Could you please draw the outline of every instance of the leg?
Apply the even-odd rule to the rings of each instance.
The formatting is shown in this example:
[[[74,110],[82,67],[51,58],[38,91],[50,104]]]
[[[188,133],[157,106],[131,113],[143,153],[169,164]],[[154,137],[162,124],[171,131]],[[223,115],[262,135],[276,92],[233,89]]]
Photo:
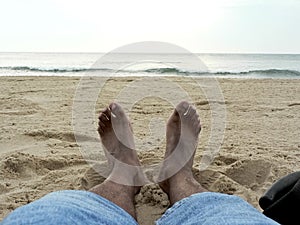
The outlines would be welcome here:
[[[93,187],[90,191],[95,193],[109,200],[122,208],[135,218],[136,218],[134,204],[134,197],[139,191],[145,179],[143,173],[139,167],[140,164],[135,148],[133,135],[130,123],[123,109],[117,103],[113,103],[101,113],[99,117],[99,126],[98,130],[109,162],[113,167],[110,176],[103,183]]]
[[[121,208],[110,201],[94,193],[88,191],[70,190],[61,191],[53,192],[33,202],[18,208],[8,215],[4,220],[0,222],[1,225],[52,225],[56,224],[65,225],[71,224],[78,225],[83,225],[87,224],[92,225],[106,224],[117,225],[137,225],[136,220]]]
[[[158,225],[183,225],[187,224],[220,225],[279,225],[278,223],[265,216],[252,206],[242,199],[236,196],[209,192],[205,192],[203,193],[195,194],[178,202],[168,210],[166,212],[156,223]]]
[[[192,168],[195,151],[197,147],[199,134],[201,129],[200,120],[195,108],[186,102],[180,102],[168,120],[166,133],[167,143],[165,155],[165,162],[162,167],[159,175],[160,187],[168,194],[171,205],[178,201],[191,195],[197,193],[205,192],[206,191],[194,178],[192,172]],[[168,177],[180,164],[180,160],[186,161],[175,175]],[[171,160],[167,161],[172,153],[179,155]]]
[[[201,129],[199,117],[194,107],[185,102],[181,102],[176,108],[170,118],[167,125],[167,146],[165,156],[165,160],[159,175],[160,186],[168,195],[172,206],[156,223],[157,225],[194,224],[225,225],[276,225],[277,223],[266,217],[246,202],[239,197],[216,193],[207,192],[194,178],[192,172],[192,168],[194,155],[198,141],[198,135]],[[175,152],[178,157],[172,157]],[[181,165],[180,169],[177,168],[177,165]],[[172,160],[168,160],[171,156]],[[183,159],[184,163],[181,162]]]

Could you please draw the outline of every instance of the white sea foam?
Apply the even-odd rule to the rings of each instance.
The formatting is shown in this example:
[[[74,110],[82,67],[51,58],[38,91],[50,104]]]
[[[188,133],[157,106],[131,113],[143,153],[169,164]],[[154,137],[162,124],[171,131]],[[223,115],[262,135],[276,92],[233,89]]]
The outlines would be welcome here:
[[[117,76],[190,76],[208,76],[236,78],[300,78],[300,55],[285,55],[263,54],[196,54],[206,65],[209,71],[198,71],[193,69],[193,65],[183,65],[185,54],[160,54],[168,64],[149,60],[143,61],[143,53],[136,57],[136,53],[132,54],[127,53],[117,54],[109,61],[102,63],[101,68],[93,67],[93,65],[104,53],[0,53],[0,76],[82,76],[86,75],[97,76],[105,76],[108,72]],[[133,66],[131,58],[140,58]],[[118,68],[118,65],[123,65],[129,62],[126,68],[122,67]],[[173,67],[174,63],[178,67]],[[147,59],[151,58],[148,54]]]

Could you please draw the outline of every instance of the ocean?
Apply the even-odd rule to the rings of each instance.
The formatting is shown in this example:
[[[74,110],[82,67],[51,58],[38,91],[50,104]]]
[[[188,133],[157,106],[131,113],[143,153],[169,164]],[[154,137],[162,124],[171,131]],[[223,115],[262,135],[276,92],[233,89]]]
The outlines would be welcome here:
[[[0,76],[84,76],[86,75],[99,76],[113,75],[120,76],[186,76],[205,77],[209,76],[231,78],[275,78],[300,79],[300,55],[296,54],[195,54],[202,62],[206,66],[199,67],[186,63],[188,55],[182,54],[164,54],[126,53],[122,53],[116,54],[108,59],[104,57],[105,53],[0,53]]]

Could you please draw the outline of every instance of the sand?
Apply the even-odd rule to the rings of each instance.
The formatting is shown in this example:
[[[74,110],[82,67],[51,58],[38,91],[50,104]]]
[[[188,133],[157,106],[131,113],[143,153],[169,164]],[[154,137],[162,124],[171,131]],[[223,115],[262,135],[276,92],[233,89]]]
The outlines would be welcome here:
[[[226,126],[223,143],[212,164],[204,171],[198,171],[200,161],[203,155],[203,150],[208,142],[210,134],[212,113],[210,105],[205,96],[195,85],[195,80],[186,78],[168,78],[186,90],[196,106],[200,115],[202,123],[201,137],[194,164],[196,178],[207,190],[238,195],[259,209],[258,200],[271,184],[279,178],[291,172],[299,170],[300,154],[300,80],[252,79],[219,79],[220,86],[223,93],[225,102],[216,102],[226,106]],[[79,146],[74,137],[72,123],[72,110],[74,94],[80,78],[64,77],[0,77],[1,83],[0,90],[0,122],[1,126],[0,139],[0,220],[17,207],[31,202],[53,191],[67,189],[87,189],[101,182],[105,179],[94,171],[81,154]],[[149,135],[149,121],[154,117],[160,116],[164,122],[172,111],[172,105],[168,102],[157,97],[149,96],[134,105],[129,115],[132,122],[135,135],[142,139]],[[169,204],[167,197],[157,185],[151,184],[142,188],[141,192],[136,198],[136,205],[139,224],[151,224],[164,213]],[[102,89],[97,103],[95,115],[120,93],[122,89],[132,83],[137,78],[124,78],[110,78]],[[148,151],[139,151],[139,156],[143,165],[149,166],[158,164],[162,160],[165,144],[163,140],[160,146]],[[130,102],[133,97],[129,95],[124,97]],[[154,176],[150,169],[147,173],[148,177]],[[172,89],[167,93],[172,95]],[[95,129],[97,124],[91,124]],[[105,165],[103,160],[100,165]]]

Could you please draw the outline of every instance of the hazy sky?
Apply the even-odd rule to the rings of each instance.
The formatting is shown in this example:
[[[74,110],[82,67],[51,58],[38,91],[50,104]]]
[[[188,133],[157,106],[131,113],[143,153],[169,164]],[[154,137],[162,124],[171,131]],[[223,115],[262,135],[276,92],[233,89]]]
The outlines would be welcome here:
[[[192,52],[265,53],[300,53],[300,0],[182,0],[178,1],[172,0],[153,0],[149,1],[137,0],[108,0],[104,1],[100,0],[0,0],[0,52],[18,51],[75,52],[104,52],[112,50],[120,46],[140,41],[161,41],[173,43],[185,48]]]

